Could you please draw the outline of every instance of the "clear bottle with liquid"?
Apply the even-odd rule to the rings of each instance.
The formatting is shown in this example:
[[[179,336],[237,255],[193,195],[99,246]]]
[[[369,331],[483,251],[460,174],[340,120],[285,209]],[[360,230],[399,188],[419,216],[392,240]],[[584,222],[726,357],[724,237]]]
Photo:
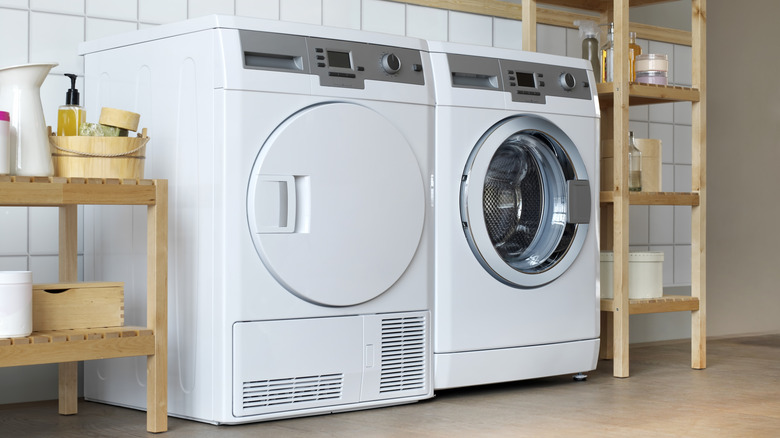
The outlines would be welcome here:
[[[589,20],[577,20],[573,22],[579,29],[580,36],[582,39],[582,44],[581,48],[582,58],[590,61],[592,67],[595,81],[601,81],[601,64],[599,56],[599,47],[598,40],[599,26],[595,21]]]
[[[609,23],[608,25],[607,40],[605,44],[601,46],[600,55],[602,78],[601,82],[613,82],[614,78],[613,64],[614,52],[614,23]]]
[[[636,32],[629,32],[629,46],[628,44],[629,52],[629,78],[630,82],[636,82],[636,75],[635,62],[637,56],[641,55],[642,51],[641,47],[636,42]]]
[[[642,156],[641,152],[637,147],[634,139],[634,135],[633,131],[629,131],[629,143],[628,147],[629,161],[629,191],[642,191],[642,179],[641,175],[642,167],[641,160],[642,162]]]

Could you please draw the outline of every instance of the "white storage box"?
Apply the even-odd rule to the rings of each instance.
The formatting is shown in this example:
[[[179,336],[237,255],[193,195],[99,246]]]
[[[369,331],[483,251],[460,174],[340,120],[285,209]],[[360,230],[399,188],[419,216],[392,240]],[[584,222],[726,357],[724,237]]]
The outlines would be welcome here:
[[[30,335],[32,331],[32,271],[0,271],[0,338],[24,337]]]
[[[658,298],[663,295],[663,270],[664,252],[629,252],[628,287],[629,299],[637,299]],[[601,298],[613,299],[613,269],[614,257],[613,252],[603,251],[600,255],[600,272]]]

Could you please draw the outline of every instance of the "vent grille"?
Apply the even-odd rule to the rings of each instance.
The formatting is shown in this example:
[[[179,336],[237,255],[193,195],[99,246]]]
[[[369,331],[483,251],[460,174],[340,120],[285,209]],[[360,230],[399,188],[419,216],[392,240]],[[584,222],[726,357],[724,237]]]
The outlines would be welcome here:
[[[424,389],[426,383],[425,379],[426,357],[426,324],[424,316],[413,316],[415,317],[390,318],[382,320],[381,366],[380,393],[389,393],[403,391]]]
[[[327,374],[329,375],[310,376],[243,382],[243,409],[302,403],[341,398],[343,386],[343,374]]]

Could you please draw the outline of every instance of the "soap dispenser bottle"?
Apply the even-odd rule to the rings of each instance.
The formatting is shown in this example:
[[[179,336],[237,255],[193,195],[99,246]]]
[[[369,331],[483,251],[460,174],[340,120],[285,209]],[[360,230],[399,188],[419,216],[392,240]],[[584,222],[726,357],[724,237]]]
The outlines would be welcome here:
[[[66,100],[65,104],[60,106],[58,112],[57,136],[75,136],[79,135],[79,128],[81,123],[85,121],[85,109],[80,104],[79,93],[76,87],[76,74],[64,74],[71,79],[71,86],[66,93]]]
[[[599,29],[598,25],[595,21],[589,20],[576,20],[573,25],[578,26],[580,35],[582,39],[582,58],[590,61],[592,66],[594,76],[599,82],[601,78],[601,72],[599,56],[599,47],[597,37]]]

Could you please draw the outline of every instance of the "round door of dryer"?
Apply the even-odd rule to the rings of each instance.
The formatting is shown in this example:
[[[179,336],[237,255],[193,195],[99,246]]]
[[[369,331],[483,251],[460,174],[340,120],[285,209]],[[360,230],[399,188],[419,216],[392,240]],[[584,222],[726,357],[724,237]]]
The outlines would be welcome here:
[[[465,166],[460,189],[460,209],[462,225],[471,250],[482,266],[495,278],[505,284],[519,288],[534,288],[550,283],[564,273],[577,257],[583,245],[588,230],[591,213],[590,185],[584,163],[573,141],[556,125],[543,117],[529,116],[512,116],[499,122],[483,135],[473,149]]]
[[[311,303],[324,306],[352,306],[374,299],[389,289],[405,272],[420,245],[425,218],[425,189],[420,168],[414,152],[404,135],[386,118],[370,108],[353,103],[334,102],[308,106],[287,118],[264,142],[255,161],[248,186],[247,202],[248,222],[255,248],[265,267],[284,288],[296,296]]]

